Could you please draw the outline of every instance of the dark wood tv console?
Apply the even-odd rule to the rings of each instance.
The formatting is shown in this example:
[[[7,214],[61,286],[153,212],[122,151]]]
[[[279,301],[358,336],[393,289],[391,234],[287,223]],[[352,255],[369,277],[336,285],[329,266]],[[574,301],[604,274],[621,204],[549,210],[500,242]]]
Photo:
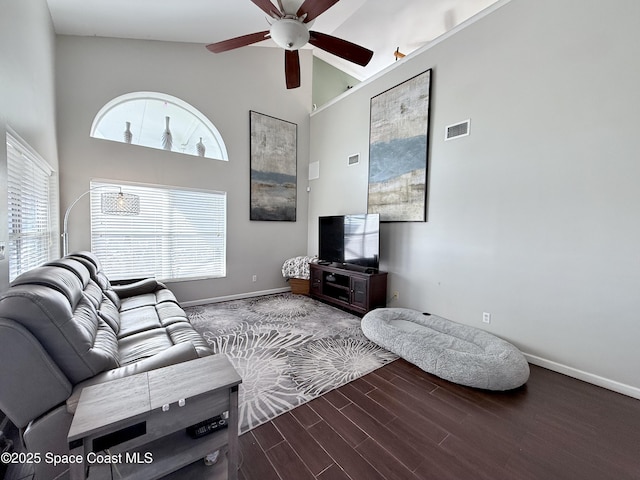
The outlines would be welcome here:
[[[387,278],[387,272],[368,273],[332,265],[312,264],[310,266],[310,295],[314,298],[351,311],[358,314],[364,314],[373,309],[386,306]]]

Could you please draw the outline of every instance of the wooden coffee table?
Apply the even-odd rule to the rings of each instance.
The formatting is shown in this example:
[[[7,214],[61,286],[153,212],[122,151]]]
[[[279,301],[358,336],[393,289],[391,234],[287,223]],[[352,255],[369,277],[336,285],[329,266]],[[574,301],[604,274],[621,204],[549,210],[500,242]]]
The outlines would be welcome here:
[[[100,477],[102,473],[114,471],[123,478],[157,479],[196,461],[217,450],[227,447],[228,479],[236,480],[238,465],[238,386],[242,380],[225,355],[218,354],[83,388],[68,436],[71,480]],[[215,416],[228,411],[228,427],[197,439],[192,438],[185,432],[187,427]]]

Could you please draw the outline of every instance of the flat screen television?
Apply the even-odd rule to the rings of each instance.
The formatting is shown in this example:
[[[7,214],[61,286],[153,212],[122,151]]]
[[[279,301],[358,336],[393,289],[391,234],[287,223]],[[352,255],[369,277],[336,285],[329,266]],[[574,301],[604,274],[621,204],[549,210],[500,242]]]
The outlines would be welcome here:
[[[353,266],[377,270],[379,266],[379,251],[380,223],[379,214],[353,214],[351,215],[323,216],[319,217],[319,257],[320,261],[339,264],[346,267]]]

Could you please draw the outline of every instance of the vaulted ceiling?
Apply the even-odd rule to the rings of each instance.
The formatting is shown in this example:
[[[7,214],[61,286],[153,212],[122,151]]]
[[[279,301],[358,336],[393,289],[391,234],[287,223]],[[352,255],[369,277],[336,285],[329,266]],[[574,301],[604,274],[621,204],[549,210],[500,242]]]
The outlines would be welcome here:
[[[246,34],[270,29],[265,13],[249,0],[90,0],[47,0],[56,32],[60,34],[174,41],[207,44]],[[341,0],[314,21],[313,30],[342,38],[374,51],[374,55],[367,67],[360,67],[314,47],[313,55],[360,80],[365,80],[395,62],[394,53],[398,47],[403,54],[409,54],[497,1],[495,0]],[[281,0],[286,11],[296,11],[302,0]],[[272,40],[268,39],[256,45],[278,48]]]

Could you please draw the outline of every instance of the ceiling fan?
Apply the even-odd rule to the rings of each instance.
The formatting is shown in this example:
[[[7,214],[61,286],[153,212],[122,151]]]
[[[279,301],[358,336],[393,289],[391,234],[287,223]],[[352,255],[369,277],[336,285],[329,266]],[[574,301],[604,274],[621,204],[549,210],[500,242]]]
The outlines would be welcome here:
[[[206,48],[212,52],[219,53],[256,43],[271,37],[277,45],[285,50],[285,76],[287,89],[292,89],[300,86],[300,66],[298,49],[309,43],[332,54],[362,66],[366,66],[373,55],[372,51],[360,46],[333,36],[309,30],[309,23],[340,0],[305,0],[294,15],[284,10],[282,0],[277,0],[278,8],[269,0],[250,0],[272,18],[271,29],[237,37],[208,45]]]

